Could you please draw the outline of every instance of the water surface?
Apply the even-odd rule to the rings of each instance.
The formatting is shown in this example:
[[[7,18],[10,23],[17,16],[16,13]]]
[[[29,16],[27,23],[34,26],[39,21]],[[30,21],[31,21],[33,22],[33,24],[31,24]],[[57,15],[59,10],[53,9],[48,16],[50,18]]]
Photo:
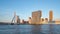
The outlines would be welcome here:
[[[52,24],[47,24],[43,25],[0,25],[0,34],[60,34],[60,25]]]

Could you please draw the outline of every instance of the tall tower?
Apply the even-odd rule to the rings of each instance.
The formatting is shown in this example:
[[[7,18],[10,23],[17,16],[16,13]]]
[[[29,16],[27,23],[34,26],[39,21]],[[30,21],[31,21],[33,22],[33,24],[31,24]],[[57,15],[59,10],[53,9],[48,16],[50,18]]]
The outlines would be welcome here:
[[[32,24],[40,24],[41,20],[42,13],[39,9],[39,11],[32,12]]]
[[[52,22],[53,18],[53,12],[54,11],[50,10],[49,15],[49,22]]]

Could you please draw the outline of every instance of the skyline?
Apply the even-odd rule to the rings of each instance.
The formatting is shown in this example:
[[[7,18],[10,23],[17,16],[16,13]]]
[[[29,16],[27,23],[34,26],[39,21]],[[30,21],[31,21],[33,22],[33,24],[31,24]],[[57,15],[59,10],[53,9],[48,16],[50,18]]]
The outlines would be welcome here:
[[[14,12],[16,12],[16,13],[20,18],[21,19],[28,20],[28,18],[32,16],[32,12],[39,10],[42,10],[42,18],[49,18],[49,11],[52,10],[53,12],[53,14],[54,18],[52,19],[60,19],[60,15],[59,17],[60,13],[60,9],[59,11],[60,7],[58,6],[60,6],[59,2],[60,4],[60,0],[43,0],[45,1],[41,0],[0,0],[0,23],[1,21],[4,22],[10,22],[14,16]]]

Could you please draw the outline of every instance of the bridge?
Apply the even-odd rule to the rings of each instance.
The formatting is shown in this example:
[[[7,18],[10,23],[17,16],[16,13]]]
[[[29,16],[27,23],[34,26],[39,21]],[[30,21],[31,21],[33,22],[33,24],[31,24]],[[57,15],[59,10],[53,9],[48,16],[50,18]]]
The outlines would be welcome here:
[[[16,15],[16,12],[14,12],[14,17],[12,19],[11,23],[15,23],[13,24],[17,23],[15,24],[20,24],[20,20],[19,16]]]

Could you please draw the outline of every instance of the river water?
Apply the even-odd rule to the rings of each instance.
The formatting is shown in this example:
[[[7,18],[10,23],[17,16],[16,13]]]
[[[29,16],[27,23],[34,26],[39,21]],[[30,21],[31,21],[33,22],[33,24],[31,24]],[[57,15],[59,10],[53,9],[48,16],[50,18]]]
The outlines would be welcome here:
[[[60,25],[52,24],[46,24],[42,25],[0,25],[0,34],[60,34]]]

